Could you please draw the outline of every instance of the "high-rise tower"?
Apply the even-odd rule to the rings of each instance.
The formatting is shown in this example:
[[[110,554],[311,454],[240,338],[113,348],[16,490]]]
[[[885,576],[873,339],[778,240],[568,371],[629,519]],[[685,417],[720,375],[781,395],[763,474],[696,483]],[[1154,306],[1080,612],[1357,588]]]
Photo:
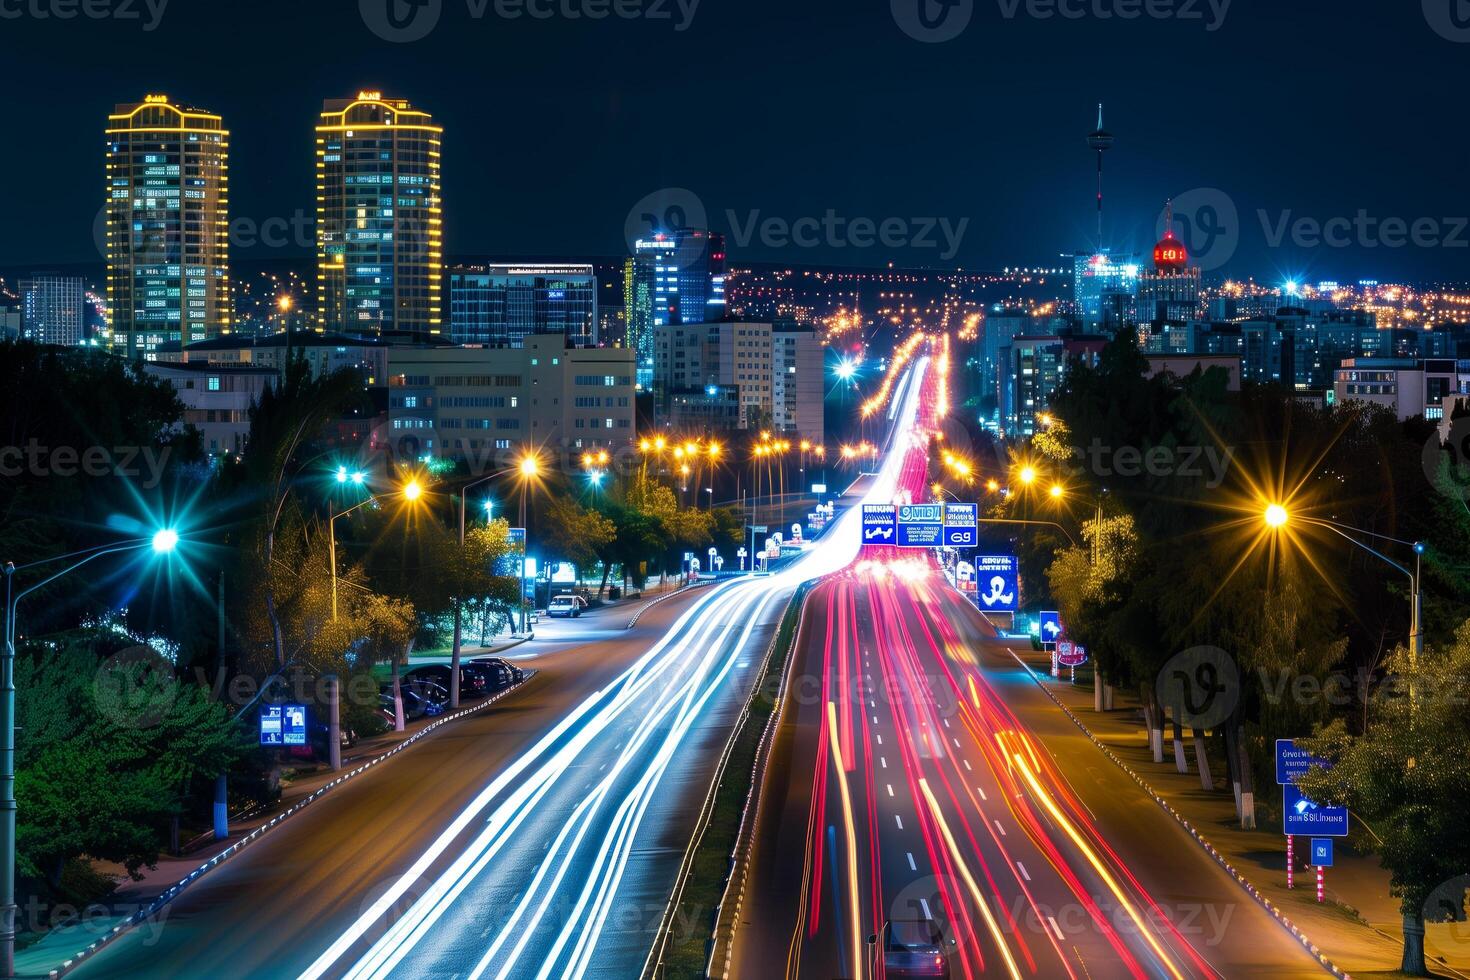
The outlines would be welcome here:
[[[232,319],[228,266],[228,134],[218,115],[172,103],[166,95],[148,95],[143,102],[117,105],[107,127],[105,233],[108,302],[112,313],[112,351],[132,358],[149,359],[160,344],[176,340],[186,344],[230,332]]]
[[[378,92],[362,92],[354,99],[326,100],[316,132],[318,284],[317,328],[354,333],[403,332],[428,336],[442,333],[443,285],[441,166],[442,128],[433,124],[430,115],[402,100],[385,98]]]
[[[1114,137],[1103,128],[1103,105],[1099,102],[1097,127],[1087,138],[1088,146],[1096,152],[1097,168],[1097,217],[1098,229],[1097,248],[1100,252],[1104,249],[1103,234],[1103,155],[1114,145]]]

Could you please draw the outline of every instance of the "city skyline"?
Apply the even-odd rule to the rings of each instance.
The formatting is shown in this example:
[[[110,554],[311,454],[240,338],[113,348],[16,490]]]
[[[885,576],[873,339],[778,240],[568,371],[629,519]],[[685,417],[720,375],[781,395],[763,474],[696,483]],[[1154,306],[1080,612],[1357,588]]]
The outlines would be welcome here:
[[[1249,34],[1313,37],[1393,64],[1395,38],[1411,50],[1415,92],[1449,79],[1459,47],[1436,32],[1419,11],[1367,12],[1382,47],[1362,51],[1363,35],[1313,11],[1259,10],[1235,4],[1220,29],[1169,21],[1077,23],[978,10],[965,34],[939,45],[913,41],[883,11],[867,16],[830,4],[815,13],[846,53],[799,60],[792,81],[816,83],[817,100],[785,100],[724,48],[709,50],[715,32],[752,39],[744,50],[782,59],[793,55],[799,15],[753,8],[746,15],[774,28],[756,35],[739,14],[705,3],[684,32],[654,21],[589,23],[476,20],[451,4],[428,38],[398,45],[375,36],[354,4],[293,13],[291,33],[269,32],[273,6],[243,20],[175,3],[151,32],[116,22],[7,20],[20,44],[16,69],[35,83],[43,105],[38,136],[57,153],[51,170],[70,187],[93,186],[85,159],[90,118],[133,93],[160,91],[221,114],[232,131],[232,217],[257,223],[312,213],[311,122],[323,97],[342,91],[382,90],[430,107],[447,132],[446,166],[460,218],[445,221],[445,253],[452,255],[625,254],[624,220],[640,199],[663,188],[688,188],[708,218],[699,224],[731,235],[730,252],[748,259],[813,265],[996,268],[1043,263],[1094,239],[1092,162],[1084,140],[1101,100],[1117,143],[1108,153],[1107,227],[1114,253],[1143,253],[1157,239],[1161,200],[1172,196],[1188,208],[1190,191],[1216,188],[1236,211],[1236,232],[1221,270],[1236,277],[1454,282],[1462,269],[1454,161],[1466,140],[1391,70],[1351,73],[1336,82],[1339,98],[1304,113],[1279,95],[1311,70],[1288,59],[1272,63],[1272,78],[1241,77],[1243,46],[1219,41]],[[36,229],[25,251],[0,241],[0,265],[90,262],[92,211],[81,196],[52,206],[49,221],[32,220],[39,202],[19,201],[17,219]],[[613,46],[653,65],[676,65],[680,45],[709,60],[723,90],[749,93],[722,112],[720,101],[696,111],[690,91],[661,89],[647,75],[595,71],[598,53]],[[200,29],[237,55],[258,44],[291,70],[256,81],[248,95],[219,81],[195,51],[152,65],[147,56]],[[785,244],[762,225],[825,218],[829,210],[840,220],[911,221],[902,247],[863,246],[824,232],[814,246]],[[1417,160],[1412,183],[1376,179],[1404,149],[1400,140],[1343,140],[1374,117],[1435,131],[1435,152]],[[61,78],[31,52],[59,36],[97,54]],[[303,41],[314,25],[358,38],[330,67],[311,61]],[[932,97],[899,105],[883,94],[904,69],[934,76]],[[969,220],[951,258],[943,235],[917,246],[920,219]],[[1016,84],[1048,71],[1108,80],[1025,85],[1027,103],[1015,103]],[[486,71],[496,105],[484,124],[474,71]],[[292,241],[286,249],[235,248],[241,260],[309,251]],[[664,118],[681,120],[682,140],[655,138]],[[1395,223],[1436,223],[1427,235],[1399,234]],[[1207,83],[1211,67],[1233,83],[1228,96]],[[881,53],[867,78],[847,65]],[[610,152],[622,137],[650,152]],[[1192,70],[1206,76],[1179,89],[1176,75]],[[527,138],[498,139],[535,120]],[[957,74],[978,55],[978,79]],[[13,158],[0,162],[0,175],[12,179]],[[1346,245],[1330,234],[1346,221]],[[1122,74],[1088,69],[1123,64]]]

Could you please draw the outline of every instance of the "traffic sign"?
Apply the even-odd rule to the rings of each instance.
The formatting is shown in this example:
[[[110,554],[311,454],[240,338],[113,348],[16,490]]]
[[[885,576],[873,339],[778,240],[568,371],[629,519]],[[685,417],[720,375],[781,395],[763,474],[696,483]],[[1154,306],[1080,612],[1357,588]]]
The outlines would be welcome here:
[[[946,504],[944,512],[944,522],[947,526],[966,527],[978,527],[978,504],[962,503],[960,504]]]
[[[1288,783],[1283,788],[1284,833],[1288,836],[1315,836],[1343,837],[1348,835],[1349,817],[1347,808],[1320,805],[1304,796],[1294,784]]]
[[[974,563],[976,601],[980,608],[989,612],[1014,612],[1019,608],[1018,559],[1012,555],[976,556]]]
[[[828,492],[828,488],[826,484],[822,484],[813,484],[812,489],[812,493],[815,495],[823,495]]]
[[[1073,667],[1081,666],[1087,662],[1086,649],[1082,645],[1063,640],[1057,643],[1057,656],[1060,666]]]
[[[862,515],[862,543],[866,545],[891,545],[896,543],[897,509],[892,505],[864,505]]]
[[[1065,631],[1058,611],[1041,611],[1039,617],[1040,636],[1043,643],[1056,643]]]
[[[768,526],[764,525],[751,525],[751,533],[758,535],[767,534],[769,530]]]
[[[1276,782],[1281,785],[1292,783],[1315,765],[1327,766],[1326,760],[1314,757],[1304,749],[1297,748],[1293,739],[1277,739],[1276,744]]]
[[[1320,868],[1332,867],[1334,862],[1334,840],[1330,838],[1312,838],[1311,843],[1311,858],[1308,864]]]
[[[944,506],[937,504],[908,504],[899,506],[897,513],[897,546],[909,548],[932,548],[944,546]]]
[[[266,705],[262,707],[259,720],[260,744],[266,746],[304,746],[307,742],[306,706],[297,704],[286,705]]]

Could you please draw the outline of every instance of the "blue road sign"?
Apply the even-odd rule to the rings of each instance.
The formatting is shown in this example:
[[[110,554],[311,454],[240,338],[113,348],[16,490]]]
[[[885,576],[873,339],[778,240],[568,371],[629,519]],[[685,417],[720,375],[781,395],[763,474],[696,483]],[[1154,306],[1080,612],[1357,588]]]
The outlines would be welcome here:
[[[899,506],[897,510],[897,546],[907,548],[934,548],[944,545],[944,506],[937,504],[911,504]]]
[[[1347,807],[1322,806],[1302,795],[1301,791],[1293,784],[1287,783],[1283,788],[1284,833],[1288,836],[1313,836],[1342,837],[1348,835],[1349,818]]]
[[[1288,739],[1277,739],[1276,744],[1276,782],[1281,785],[1292,783],[1299,777],[1305,774],[1314,765],[1327,765],[1326,761],[1313,756],[1305,750],[1296,747],[1294,740]]]
[[[897,520],[895,507],[891,505],[864,505],[862,516],[862,544],[867,545],[896,545],[896,528]]]
[[[978,545],[978,504],[946,504],[944,512],[944,546],[951,548],[971,548]]]
[[[266,705],[262,707],[259,720],[260,744],[266,746],[304,746],[307,742],[306,706],[302,705],[291,705]]]
[[[1059,612],[1053,611],[1042,611],[1039,615],[1040,636],[1043,643],[1056,643],[1064,633],[1064,627],[1061,621]]]
[[[282,707],[278,705],[266,705],[261,708],[259,720],[260,744],[264,746],[278,746],[283,744],[283,728]]]
[[[1334,841],[1330,838],[1312,838],[1310,850],[1311,856],[1310,865],[1321,868],[1328,868],[1333,866],[1334,858]]]
[[[1018,559],[1012,555],[994,555],[990,556],[977,556],[974,560],[976,589],[975,602],[985,612],[1006,612],[1013,613],[1019,608]]]

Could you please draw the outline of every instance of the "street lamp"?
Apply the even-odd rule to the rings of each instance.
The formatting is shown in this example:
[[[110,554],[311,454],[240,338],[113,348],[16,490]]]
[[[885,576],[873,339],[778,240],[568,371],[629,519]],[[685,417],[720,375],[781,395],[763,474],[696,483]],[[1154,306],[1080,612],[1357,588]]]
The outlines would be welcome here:
[[[344,511],[335,511],[335,504],[329,503],[329,558],[331,578],[331,600],[332,622],[338,622],[338,584],[335,533],[335,520],[352,513],[390,494],[390,492],[370,496]],[[423,493],[422,487],[416,479],[412,479],[399,490],[406,501],[413,502],[419,500]],[[341,480],[339,471],[339,482],[347,482]]]
[[[522,458],[517,467],[520,479],[520,521],[525,537],[525,543],[520,563],[521,619],[522,633],[528,632],[529,622],[529,615],[525,599],[525,575],[527,558],[529,551],[529,529],[527,513],[527,501],[530,482],[538,478],[541,471],[540,461],[535,452],[530,452]],[[663,441],[661,437],[657,442],[658,448],[662,449]]]
[[[4,864],[0,871],[0,977],[15,976],[14,958],[16,930],[15,875],[16,848],[15,753],[15,731],[16,689],[14,683],[15,637],[18,606],[21,600],[98,558],[112,554],[148,550],[155,555],[169,555],[177,548],[180,539],[177,530],[164,527],[148,538],[128,540],[52,557],[20,566],[8,562],[3,565],[6,593],[3,652],[0,656],[0,863]],[[15,572],[73,558],[80,560],[17,593],[13,593]]]
[[[1425,549],[1424,542],[1410,542],[1324,519],[1291,514],[1282,504],[1270,503],[1262,514],[1265,524],[1274,532],[1283,532],[1292,523],[1300,523],[1328,530],[1391,566],[1409,579],[1411,591],[1410,628],[1410,652],[1416,666],[1423,649],[1423,640],[1421,624],[1422,601],[1421,588],[1422,555]],[[1415,554],[1415,568],[1411,570],[1353,535],[1359,535],[1410,546]]]

